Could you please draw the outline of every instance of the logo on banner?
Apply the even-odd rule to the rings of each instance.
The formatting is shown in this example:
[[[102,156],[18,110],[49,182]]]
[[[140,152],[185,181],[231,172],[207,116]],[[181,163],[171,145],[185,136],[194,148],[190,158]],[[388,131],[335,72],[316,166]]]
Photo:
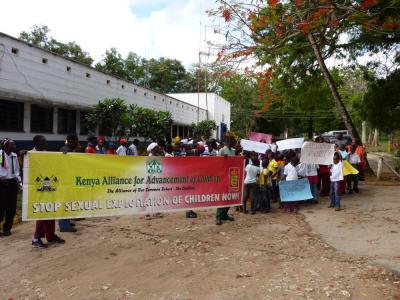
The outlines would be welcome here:
[[[150,159],[149,161],[148,159],[146,165],[147,169],[147,173],[152,174],[158,173],[162,173],[162,164],[161,160],[155,159]]]
[[[44,177],[40,175],[41,176],[36,177],[35,183],[36,187],[36,190],[42,192],[52,192],[56,191],[59,180],[53,175],[49,177]]]
[[[240,171],[238,167],[232,167],[234,168],[229,168],[229,184],[230,190],[234,191],[238,191],[239,189],[239,175]]]

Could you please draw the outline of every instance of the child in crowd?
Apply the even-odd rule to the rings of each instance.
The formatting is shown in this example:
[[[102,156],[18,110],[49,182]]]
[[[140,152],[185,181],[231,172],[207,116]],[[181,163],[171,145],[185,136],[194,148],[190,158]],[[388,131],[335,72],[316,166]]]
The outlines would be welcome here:
[[[278,168],[279,166],[275,159],[275,155],[276,154],[271,151],[269,152],[268,153],[268,161],[269,159],[268,168],[268,175],[270,176],[271,182],[271,194],[272,200],[274,203],[278,201],[279,194],[278,181]]]
[[[331,203],[330,203],[329,207],[332,208],[334,207],[337,212],[341,209],[340,203],[340,199],[339,186],[341,181],[343,181],[343,168],[339,153],[335,151],[333,160],[334,162],[330,169],[330,179],[331,183],[330,196]]]
[[[244,182],[244,189],[243,193],[244,197],[243,202],[243,207],[244,213],[247,213],[247,202],[250,198],[251,200],[251,213],[255,215],[256,208],[258,203],[256,203],[255,198],[257,197],[256,194],[257,181],[260,174],[259,162],[257,158],[253,156],[251,159],[251,163],[248,163],[246,167],[245,166],[246,176]]]
[[[340,154],[342,158],[342,159],[346,159],[346,158],[348,154],[348,153],[344,144],[342,144],[338,146],[338,151]]]
[[[359,170],[359,165],[361,161],[359,156],[356,152],[355,154],[356,149],[356,145],[352,144],[350,147],[350,152],[347,157],[347,161],[356,169]],[[357,193],[359,192],[358,185],[358,174],[352,175],[354,174],[351,174],[347,175],[347,184],[348,194],[352,194],[353,191]]]
[[[298,165],[299,161],[298,157],[296,155],[292,155],[290,163],[289,163],[285,166],[284,171],[285,180],[289,181],[292,180],[297,180],[298,176],[296,166]],[[284,212],[296,212],[297,210],[297,203],[293,202],[286,202],[284,203],[283,204]]]
[[[312,164],[306,164],[306,176],[309,182],[311,191],[313,198],[311,202],[312,203],[317,204],[318,202],[317,192],[318,174],[318,165]]]
[[[260,189],[259,198],[261,202],[260,204],[260,208],[262,213],[266,213],[270,211],[270,193],[269,195],[270,189],[270,178],[268,175],[268,167],[267,169],[268,164],[268,160],[263,159],[261,166],[259,189]]]

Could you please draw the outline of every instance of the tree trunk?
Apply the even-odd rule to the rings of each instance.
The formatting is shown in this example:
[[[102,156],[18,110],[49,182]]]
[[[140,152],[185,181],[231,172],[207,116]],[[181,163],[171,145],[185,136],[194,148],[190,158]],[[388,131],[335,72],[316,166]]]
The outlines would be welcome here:
[[[367,145],[368,143],[368,145],[372,145],[373,135],[372,136],[372,132],[373,131],[369,130],[368,139]]]
[[[361,140],[363,145],[365,145],[367,142],[367,138],[366,125],[366,121],[362,121],[362,135]]]
[[[375,127],[374,134],[372,144],[372,146],[377,147],[375,146],[379,146],[379,130],[376,128]]]
[[[357,129],[356,129],[352,120],[337,90],[336,86],[330,73],[326,66],[326,65],[322,56],[319,48],[312,33],[310,31],[307,36],[310,43],[312,47],[317,60],[323,74],[331,92],[334,100],[335,106],[336,106],[349,133],[352,137],[360,141],[360,138]]]

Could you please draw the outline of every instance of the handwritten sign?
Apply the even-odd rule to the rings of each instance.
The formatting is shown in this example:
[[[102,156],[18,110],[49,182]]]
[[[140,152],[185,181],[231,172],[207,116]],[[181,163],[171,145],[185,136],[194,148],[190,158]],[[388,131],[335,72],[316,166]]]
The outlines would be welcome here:
[[[288,181],[280,181],[279,186],[280,197],[282,202],[289,202],[305,200],[312,199],[313,197],[311,193],[310,185],[308,181],[309,180],[305,178],[303,179]]]
[[[281,151],[291,149],[301,148],[304,141],[304,138],[292,138],[290,139],[289,139],[278,141],[276,143],[278,147],[278,150]]]
[[[270,149],[270,145],[269,144],[252,141],[243,139],[242,138],[240,143],[244,151],[253,151],[257,153],[265,154],[266,151]]]
[[[328,165],[333,164],[333,158],[335,150],[334,148],[334,144],[322,143],[308,142],[304,142],[301,149],[301,156],[300,161],[301,163],[314,164]]]
[[[252,141],[261,142],[259,141],[264,141],[269,144],[272,142],[272,136],[273,135],[269,134],[254,132],[250,132],[248,135],[248,139]]]

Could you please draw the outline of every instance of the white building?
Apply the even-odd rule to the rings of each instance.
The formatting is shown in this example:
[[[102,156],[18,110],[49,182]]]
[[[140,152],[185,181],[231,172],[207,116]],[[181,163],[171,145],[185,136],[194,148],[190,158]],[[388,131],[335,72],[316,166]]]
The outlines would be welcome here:
[[[214,109],[207,112],[205,104],[200,103],[199,110],[197,103],[192,103],[191,99],[177,98],[146,89],[112,76],[103,73],[91,67],[39,48],[2,33],[0,33],[0,138],[10,137],[22,144],[32,141],[33,136],[39,133],[45,135],[49,142],[49,146],[58,144],[65,139],[66,134],[74,132],[79,134],[81,140],[85,140],[87,133],[84,116],[91,108],[101,100],[113,97],[125,99],[126,103],[156,110],[162,110],[171,112],[174,122],[171,132],[171,136],[179,135],[183,137],[191,135],[191,123],[204,120],[208,117],[212,119],[218,100],[208,107]],[[215,119],[217,124],[227,123],[229,129],[230,111],[230,105],[224,105],[224,118]]]
[[[200,108],[206,111],[208,115],[208,119],[215,121],[217,125],[217,129],[214,133],[214,137],[219,139],[223,136],[226,131],[230,130],[230,120],[231,104],[223,98],[218,95],[214,93],[176,93],[174,94],[167,94],[170,96]]]

